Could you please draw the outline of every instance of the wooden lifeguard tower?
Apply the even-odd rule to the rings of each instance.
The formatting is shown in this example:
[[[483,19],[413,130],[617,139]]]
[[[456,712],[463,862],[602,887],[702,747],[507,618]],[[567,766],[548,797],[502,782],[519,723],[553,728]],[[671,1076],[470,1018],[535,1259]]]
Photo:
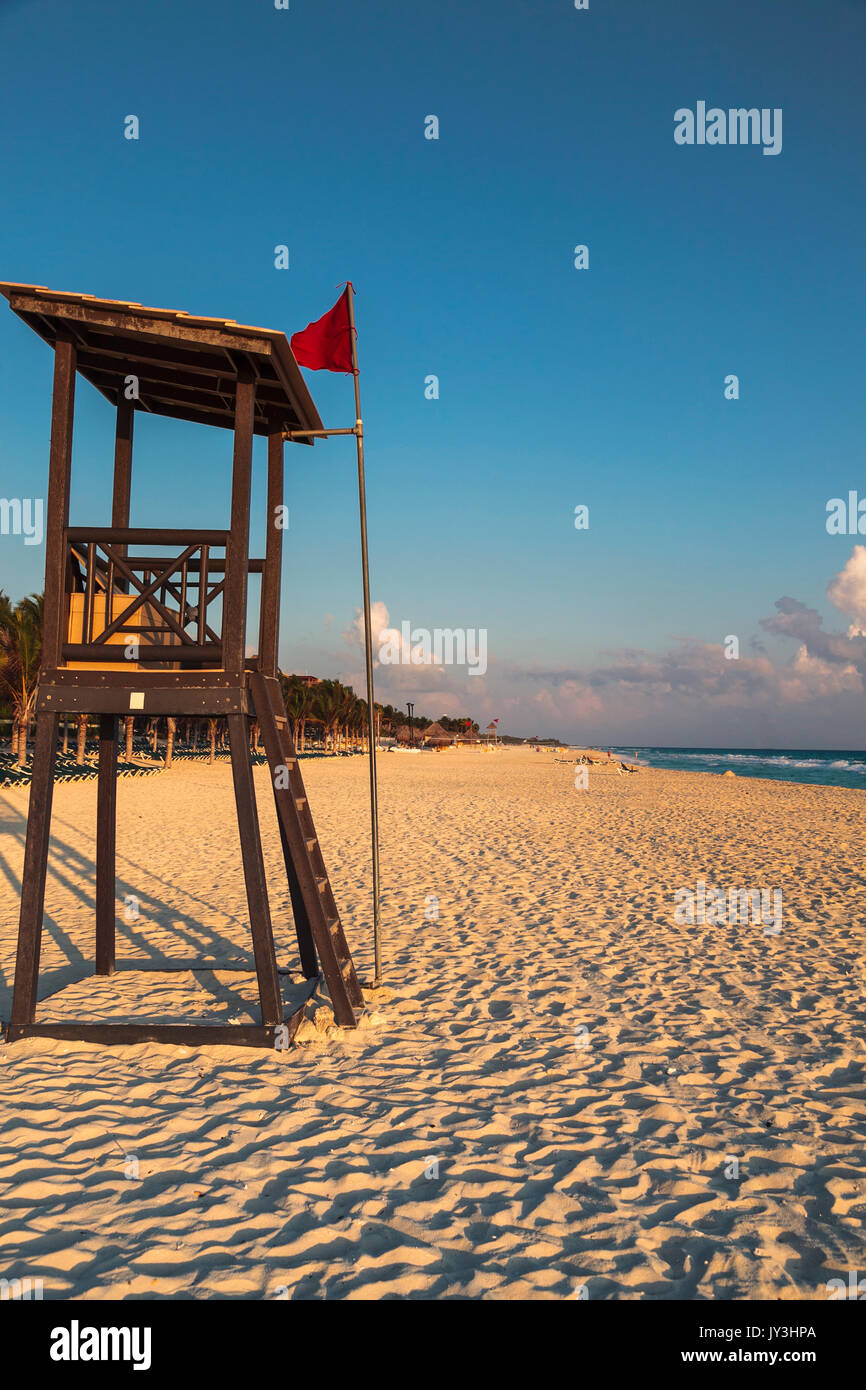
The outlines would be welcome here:
[[[281,574],[284,434],[323,428],[285,334],[226,321],[20,284],[0,283],[11,309],[55,349],[46,531],[44,631],[13,1002],[7,1040],[38,1036],[109,1043],[158,1042],[283,1047],[297,1027],[305,1001],[323,974],[337,1023],[354,1028],[364,1002],[319,846],[276,676]],[[115,971],[115,836],[118,717],[133,713],[226,717],[261,1021],[248,1024],[36,1023],[40,949],[59,716],[75,712],[99,716],[96,852],[95,974]],[[133,427],[136,410],[234,431],[229,530],[130,528]],[[76,373],[92,383],[117,410],[111,527],[69,526],[70,473]],[[300,1006],[283,1003],[263,860],[249,746],[250,717],[260,725],[269,764],[303,974],[308,983]],[[249,557],[252,446],[255,434],[267,436],[267,538],[264,558]],[[261,575],[258,653],[247,656],[248,575]]]

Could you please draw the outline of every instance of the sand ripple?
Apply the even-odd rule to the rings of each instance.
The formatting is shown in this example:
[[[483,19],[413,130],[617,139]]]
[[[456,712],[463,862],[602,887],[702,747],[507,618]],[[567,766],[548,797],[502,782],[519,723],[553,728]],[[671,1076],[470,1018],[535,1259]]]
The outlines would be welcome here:
[[[145,1046],[114,1051],[38,1040],[1,1049],[0,1275],[44,1278],[46,1297],[463,1298],[598,1298],[826,1298],[826,1280],[866,1268],[866,1085],[864,1081],[864,793],[657,771],[626,780],[596,770],[588,794],[548,755],[382,757],[382,848],[388,987],[372,1000],[374,1020],[351,1036],[329,1029],[323,1000],[290,1054]],[[227,768],[178,765],[169,774],[119,785],[119,947],[125,963],[247,960],[246,914]],[[92,954],[94,787],[76,784],[57,788],[44,950],[45,989],[71,986],[41,1009],[94,1016],[247,1018],[254,998],[247,976],[131,973],[82,985]],[[363,979],[371,972],[362,760],[308,764],[309,793]],[[676,926],[672,892],[699,879],[724,884],[782,887],[785,922],[778,938],[751,926]],[[2,1015],[8,1018],[26,793],[3,793]],[[285,892],[273,895],[281,964],[295,968]],[[267,819],[264,844],[275,878],[280,864],[276,826]],[[139,918],[124,921],[125,896],[138,899]],[[268,807],[264,770],[256,771],[261,805]],[[182,832],[197,818],[195,843]]]

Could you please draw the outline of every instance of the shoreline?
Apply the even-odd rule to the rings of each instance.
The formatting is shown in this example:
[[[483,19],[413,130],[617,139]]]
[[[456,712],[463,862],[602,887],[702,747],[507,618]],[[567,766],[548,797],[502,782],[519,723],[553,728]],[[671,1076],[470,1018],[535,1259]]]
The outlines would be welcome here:
[[[489,746],[468,744],[455,747],[410,749],[402,746],[377,746],[377,757],[385,760],[390,753],[407,754],[444,755],[450,759],[475,755],[506,754],[552,753],[557,764],[571,763],[579,767],[580,756],[589,758],[588,770],[596,774],[605,768],[613,772],[620,763],[642,773],[684,773],[736,779],[742,782],[757,782],[862,792],[866,792],[866,779],[861,787],[838,781],[825,781],[786,775],[774,775],[759,768],[660,766],[620,751],[607,760],[606,751],[575,745],[550,745],[502,744]],[[91,752],[83,766],[66,759],[55,776],[55,786],[96,777],[97,757]],[[331,751],[313,749],[297,754],[303,766],[319,761],[369,762],[366,752],[360,749]],[[161,759],[152,760],[141,753],[129,763],[119,760],[119,780],[161,772],[172,772]],[[9,763],[5,768],[10,780],[3,781],[4,767],[0,765],[0,794],[29,788],[29,765],[22,770]],[[210,765],[204,752],[190,752],[182,747],[174,752],[175,765]],[[707,754],[773,753],[773,749],[738,750],[706,749]],[[866,751],[846,750],[784,750],[789,753],[817,751],[856,754],[866,764]],[[228,764],[230,754],[222,748],[216,753],[215,764]],[[701,756],[699,750],[685,749],[683,756]],[[256,755],[260,763],[264,758],[263,749]]]

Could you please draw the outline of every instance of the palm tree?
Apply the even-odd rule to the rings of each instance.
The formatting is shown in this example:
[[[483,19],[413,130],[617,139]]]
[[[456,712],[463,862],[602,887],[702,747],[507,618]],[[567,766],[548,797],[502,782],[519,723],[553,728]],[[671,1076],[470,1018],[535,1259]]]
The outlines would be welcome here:
[[[133,753],[134,716],[125,716],[125,762],[131,762]]]
[[[340,722],[342,727],[344,751],[349,751],[349,736],[350,730],[354,731],[357,715],[357,706],[359,702],[352,687],[345,688],[341,703]]]
[[[338,681],[334,681],[337,705],[332,734],[332,745],[337,752],[341,751],[343,746],[347,741],[347,725],[353,694]]]
[[[313,705],[313,697],[309,688],[299,683],[290,682],[288,694],[284,694],[284,702],[287,714],[292,726],[293,739],[298,751],[303,751],[304,747],[306,723],[312,711]]]
[[[332,751],[336,743],[336,728],[342,717],[345,690],[339,681],[323,680],[316,685],[314,695],[314,713],[323,725],[325,747],[330,737]]]
[[[88,718],[86,714],[79,714],[78,721],[77,756],[76,760],[79,765],[85,763],[86,740],[87,736]]]
[[[0,589],[0,631],[5,632],[7,628],[11,629],[13,622],[13,609],[6,593]],[[13,704],[12,709],[12,718],[10,724],[10,753],[13,757],[17,754],[18,736],[18,727]]]
[[[167,729],[166,744],[165,767],[170,768],[172,764],[176,727],[176,718],[172,716],[167,716]]]
[[[7,694],[12,706],[12,730],[11,751],[19,767],[23,766],[26,758],[28,731],[33,717],[37,691],[42,641],[43,595],[32,595],[23,599],[13,607],[5,594],[0,593],[0,688]]]
[[[347,751],[350,745],[356,749],[359,741],[363,738],[363,734],[366,724],[366,716],[367,706],[365,701],[356,696],[354,690],[350,687],[347,694],[345,722],[346,740]]]

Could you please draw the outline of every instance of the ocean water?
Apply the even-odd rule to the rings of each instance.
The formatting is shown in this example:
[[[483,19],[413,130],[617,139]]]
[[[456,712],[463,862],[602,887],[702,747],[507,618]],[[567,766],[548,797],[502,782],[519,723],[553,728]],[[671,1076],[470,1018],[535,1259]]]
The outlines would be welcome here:
[[[628,746],[611,750],[616,754],[649,766],[719,774],[731,769],[737,776],[866,789],[866,750],[835,750],[704,748],[675,748]]]

